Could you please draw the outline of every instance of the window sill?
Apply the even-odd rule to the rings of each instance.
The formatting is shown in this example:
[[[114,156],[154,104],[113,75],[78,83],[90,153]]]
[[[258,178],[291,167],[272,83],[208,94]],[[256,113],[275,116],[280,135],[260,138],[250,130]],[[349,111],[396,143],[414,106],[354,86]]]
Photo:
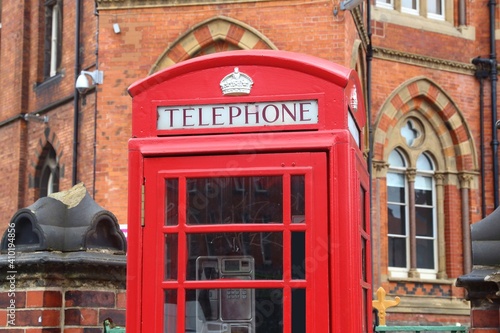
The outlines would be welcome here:
[[[44,88],[52,86],[57,84],[62,81],[63,77],[65,76],[64,73],[65,72],[60,72],[55,75],[44,80],[44,81],[36,83],[34,87],[34,90],[37,91],[38,89],[42,89],[43,90]]]
[[[475,27],[469,26],[464,26],[456,27],[446,21],[442,21],[405,13],[399,12],[395,10],[374,6],[371,13],[373,20],[412,28],[451,36],[459,38],[463,38],[469,40],[475,40]]]
[[[412,278],[391,277],[388,277],[387,281],[392,282],[406,282],[413,283],[417,282],[419,283],[440,284],[452,285],[455,283],[455,279],[432,279]]]

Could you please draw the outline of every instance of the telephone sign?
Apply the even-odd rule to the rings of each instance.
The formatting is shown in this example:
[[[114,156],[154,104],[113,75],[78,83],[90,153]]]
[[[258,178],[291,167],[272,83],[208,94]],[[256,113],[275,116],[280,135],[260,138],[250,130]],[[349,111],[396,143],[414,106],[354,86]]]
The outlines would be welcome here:
[[[129,189],[127,317],[127,330],[136,332],[265,333],[367,332],[371,330],[371,291],[368,174],[362,152],[366,113],[360,94],[361,88],[356,72],[317,58],[283,51],[230,51],[197,58],[180,63],[136,83],[129,88],[133,101],[133,137],[129,143]]]
[[[215,128],[248,127],[287,125],[314,124],[318,123],[318,108],[317,101],[313,100],[301,101],[262,102],[248,103],[207,105],[180,106],[158,107],[158,122],[157,129],[161,130],[180,129]]]

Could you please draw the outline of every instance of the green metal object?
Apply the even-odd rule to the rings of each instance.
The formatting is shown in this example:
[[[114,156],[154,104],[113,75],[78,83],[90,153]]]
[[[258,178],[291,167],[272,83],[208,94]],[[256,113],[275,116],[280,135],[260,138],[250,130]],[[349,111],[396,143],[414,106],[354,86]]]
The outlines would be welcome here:
[[[103,321],[104,328],[103,332],[106,333],[125,333],[125,327],[116,326],[111,319],[112,318],[108,318]]]
[[[415,326],[375,326],[375,332],[408,332],[410,331],[419,333],[422,332],[434,332],[438,331],[440,332],[463,333],[468,333],[468,327],[464,326],[420,326]]]

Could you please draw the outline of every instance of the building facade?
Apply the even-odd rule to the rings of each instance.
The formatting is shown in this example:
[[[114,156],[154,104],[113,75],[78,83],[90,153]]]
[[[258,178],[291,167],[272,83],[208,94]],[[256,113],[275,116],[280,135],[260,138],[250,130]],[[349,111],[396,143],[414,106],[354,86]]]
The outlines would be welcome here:
[[[4,144],[0,152],[0,166],[6,180],[0,184],[0,232],[4,232],[12,215],[20,208],[28,206],[39,198],[82,182],[96,202],[114,213],[125,229],[127,224],[127,144],[131,134],[131,99],[127,90],[132,83],[179,62],[205,54],[230,50],[271,49],[307,53],[357,70],[364,87],[364,96],[370,114],[366,155],[371,165],[372,185],[373,291],[382,286],[390,296],[401,296],[401,305],[390,310],[387,319],[392,324],[413,323],[468,323],[469,309],[463,289],[455,287],[455,279],[471,270],[469,226],[494,210],[498,203],[496,116],[496,62],[497,8],[486,0],[471,2],[447,0],[420,1],[376,0],[346,9],[346,2],[335,0],[217,0],[212,1],[128,0],[67,1],[59,0],[31,1],[5,1],[0,1],[0,131]],[[104,79],[83,95],[75,89],[75,80],[82,71],[103,71]]]

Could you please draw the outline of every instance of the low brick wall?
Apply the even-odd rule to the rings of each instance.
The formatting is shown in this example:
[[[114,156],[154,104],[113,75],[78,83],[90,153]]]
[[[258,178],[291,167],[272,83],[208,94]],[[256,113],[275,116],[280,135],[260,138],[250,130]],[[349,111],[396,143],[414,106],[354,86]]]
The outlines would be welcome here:
[[[24,254],[16,259],[16,270],[10,270],[4,257],[0,255],[0,278],[7,283],[0,284],[0,331],[10,333],[102,333],[103,321],[110,316],[117,325],[124,326],[125,322],[126,294],[125,295],[126,265],[125,255],[119,255],[86,252],[82,253],[63,254],[57,253],[38,253]]]

